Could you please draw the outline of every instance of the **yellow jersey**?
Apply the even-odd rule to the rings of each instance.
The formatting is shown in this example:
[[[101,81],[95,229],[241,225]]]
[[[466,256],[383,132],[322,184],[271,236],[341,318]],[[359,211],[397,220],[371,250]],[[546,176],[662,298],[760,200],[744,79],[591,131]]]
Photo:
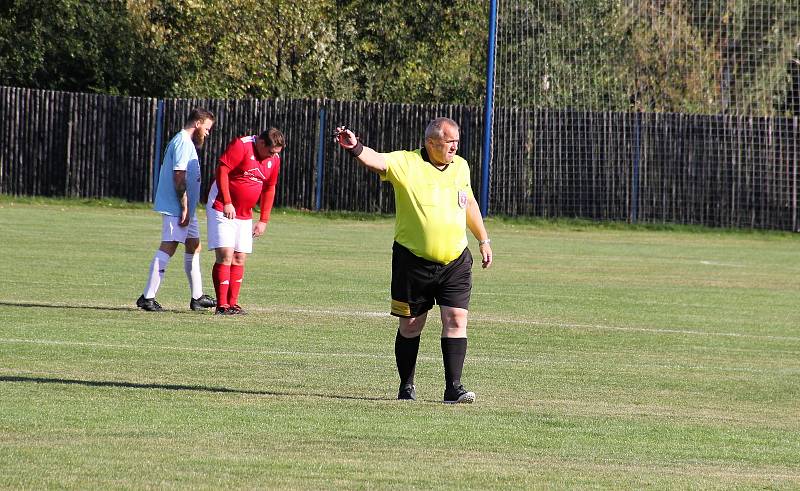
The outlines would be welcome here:
[[[469,199],[475,199],[470,184],[470,173],[468,163],[457,155],[442,171],[428,161],[425,148],[412,151],[398,151],[384,154],[387,170],[379,175],[382,180],[393,184],[396,206],[395,240],[419,257],[442,264],[446,264],[459,257],[467,246],[466,225],[466,208]]]

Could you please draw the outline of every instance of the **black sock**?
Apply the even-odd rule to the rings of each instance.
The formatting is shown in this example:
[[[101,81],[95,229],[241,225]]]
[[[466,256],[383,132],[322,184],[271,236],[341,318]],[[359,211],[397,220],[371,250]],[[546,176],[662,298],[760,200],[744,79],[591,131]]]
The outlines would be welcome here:
[[[446,388],[458,387],[461,383],[461,378],[463,366],[467,350],[467,338],[441,338],[441,345],[445,375]]]
[[[409,338],[404,338],[398,330],[396,337],[395,344],[395,354],[397,367],[401,385],[413,384],[414,380],[415,370],[420,341],[420,336]]]

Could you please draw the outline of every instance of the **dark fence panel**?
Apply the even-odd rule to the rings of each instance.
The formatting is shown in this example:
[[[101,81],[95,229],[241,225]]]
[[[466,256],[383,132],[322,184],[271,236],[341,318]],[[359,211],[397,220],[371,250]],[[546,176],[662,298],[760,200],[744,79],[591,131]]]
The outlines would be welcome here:
[[[202,106],[215,113],[216,123],[205,145],[199,153],[203,175],[203,196],[205,196],[211,183],[218,158],[233,139],[245,135],[258,134],[272,126],[279,127],[286,137],[287,145],[281,156],[282,164],[275,200],[276,205],[312,209],[314,204],[315,171],[314,158],[316,149],[317,119],[320,102],[313,100],[220,100],[197,99],[165,99],[162,153],[168,142],[183,126],[185,119],[193,107]]]
[[[503,107],[496,109],[490,193],[490,212],[497,214],[585,218],[597,220],[625,220],[633,222],[699,224],[711,226],[798,230],[797,204],[798,118],[711,116],[672,114],[602,113],[564,110],[535,110]]]
[[[796,119],[732,116],[699,116],[642,114],[642,167],[640,182],[639,218],[643,221],[680,223],[730,227],[769,228],[792,230],[797,229],[796,208],[796,179],[797,156],[796,145],[798,137]]]
[[[153,128],[151,124],[155,119],[155,99],[127,98],[0,87],[0,191],[7,194],[86,197],[117,197],[133,200],[142,200],[151,198],[146,169],[153,162]]]
[[[470,163],[476,198],[481,190],[482,108],[467,106],[372,103],[323,100],[246,100],[164,99],[161,135],[156,135],[159,100],[148,98],[130,98],[0,87],[0,192],[7,194],[86,197],[118,197],[133,201],[152,200],[155,163],[192,108],[200,105],[214,112],[218,120],[200,155],[206,192],[212,180],[217,158],[233,138],[246,134],[256,134],[274,125],[282,130],[287,140],[275,204],[313,210],[318,200],[322,209],[393,213],[395,200],[390,186],[359,166],[330,137],[336,124],[348,124],[365,144],[382,152],[420,147],[426,123],[437,116],[449,116],[461,125],[460,155]],[[800,127],[797,119],[713,115],[649,114],[510,108],[498,107],[494,116],[492,159],[489,187],[489,211],[493,214],[699,224],[714,226],[798,230],[797,197]],[[324,109],[323,176],[317,169],[321,124],[320,113]]]
[[[323,193],[321,203],[323,209],[394,213],[394,195],[390,184],[380,182],[378,177],[358,165],[349,154],[341,150],[330,136],[337,125],[346,124],[357,134],[363,143],[380,152],[388,152],[396,150],[413,150],[422,146],[425,128],[429,121],[440,116],[449,117],[460,123],[461,137],[459,154],[469,162],[475,195],[479,196],[480,174],[480,155],[482,148],[482,111],[474,107],[449,105],[421,105],[335,101],[327,100],[321,102],[326,108],[326,148],[324,159]]]
[[[599,220],[627,220],[629,216],[631,169],[633,158],[631,142],[632,115],[616,113],[597,113],[562,110],[533,110],[514,108],[499,108],[495,118],[494,156],[491,170],[490,209],[495,213],[547,217],[578,217]]]
[[[70,166],[77,166],[75,172],[69,172],[72,176],[86,180],[71,187],[71,194],[86,197],[113,197],[136,200],[152,196],[150,173],[154,157],[155,117],[156,99],[114,97],[80,94],[75,96],[79,105],[86,104],[87,110],[82,114],[74,114],[79,132],[71,139]]]
[[[66,141],[64,100],[70,96],[64,93],[56,92],[34,91],[22,89],[10,89],[0,92],[0,133],[2,137],[0,144],[0,158],[2,162],[0,173],[0,189],[3,193],[42,195],[63,194],[65,187],[65,156]]]

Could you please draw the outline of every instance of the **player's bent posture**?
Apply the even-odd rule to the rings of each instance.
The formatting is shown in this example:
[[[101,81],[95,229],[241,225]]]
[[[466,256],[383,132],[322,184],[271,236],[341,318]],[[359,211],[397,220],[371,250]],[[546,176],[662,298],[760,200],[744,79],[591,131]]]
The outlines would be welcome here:
[[[199,253],[200,249],[199,226],[195,211],[199,201],[201,182],[200,164],[197,149],[201,148],[215,121],[214,114],[204,108],[195,108],[191,112],[186,121],[183,129],[174,136],[167,146],[160,171],[154,206],[154,210],[162,214],[162,232],[161,243],[150,264],[147,281],[143,293],[135,302],[138,307],[147,311],[163,311],[162,307],[155,299],[169,262],[180,242],[185,245],[184,269],[188,278],[191,295],[189,306],[192,310],[202,310],[216,305],[215,300],[204,294],[202,284]]]
[[[479,208],[471,189],[468,162],[456,155],[459,141],[459,128],[456,122],[448,118],[438,118],[430,122],[426,130],[424,147],[416,150],[379,153],[359,142],[352,131],[341,125],[335,130],[338,143],[355,157],[359,163],[393,185],[396,204],[396,219],[392,259],[391,314],[400,318],[395,343],[395,357],[400,380],[398,400],[416,400],[414,377],[421,334],[429,311],[435,303],[439,304],[442,324],[441,341],[445,378],[444,403],[470,403],[475,401],[475,393],[465,389],[460,380],[467,349],[467,330],[468,308],[472,285],[472,256],[467,247],[466,227],[478,241],[484,269],[492,264],[492,250]]]
[[[221,156],[216,171],[216,178],[210,189],[207,204],[208,234],[208,247],[215,250],[216,258],[212,273],[217,299],[216,315],[230,315],[247,313],[238,305],[238,298],[243,278],[247,255],[252,252],[253,238],[262,236],[269,221],[281,162],[279,154],[285,145],[284,135],[277,128],[271,128],[257,136],[244,136],[233,140]],[[258,221],[253,225],[252,209],[258,202],[260,206],[260,216]]]

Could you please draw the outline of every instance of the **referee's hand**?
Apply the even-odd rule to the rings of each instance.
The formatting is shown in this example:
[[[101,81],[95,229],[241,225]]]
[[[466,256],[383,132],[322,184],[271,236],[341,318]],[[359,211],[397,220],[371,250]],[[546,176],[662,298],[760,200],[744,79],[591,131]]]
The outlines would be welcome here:
[[[482,258],[482,268],[486,269],[491,266],[493,260],[493,256],[491,247],[489,243],[480,244],[479,248]]]
[[[335,139],[338,144],[342,147],[346,149],[352,148],[356,146],[358,142],[355,134],[345,125],[336,127],[334,134]]]

